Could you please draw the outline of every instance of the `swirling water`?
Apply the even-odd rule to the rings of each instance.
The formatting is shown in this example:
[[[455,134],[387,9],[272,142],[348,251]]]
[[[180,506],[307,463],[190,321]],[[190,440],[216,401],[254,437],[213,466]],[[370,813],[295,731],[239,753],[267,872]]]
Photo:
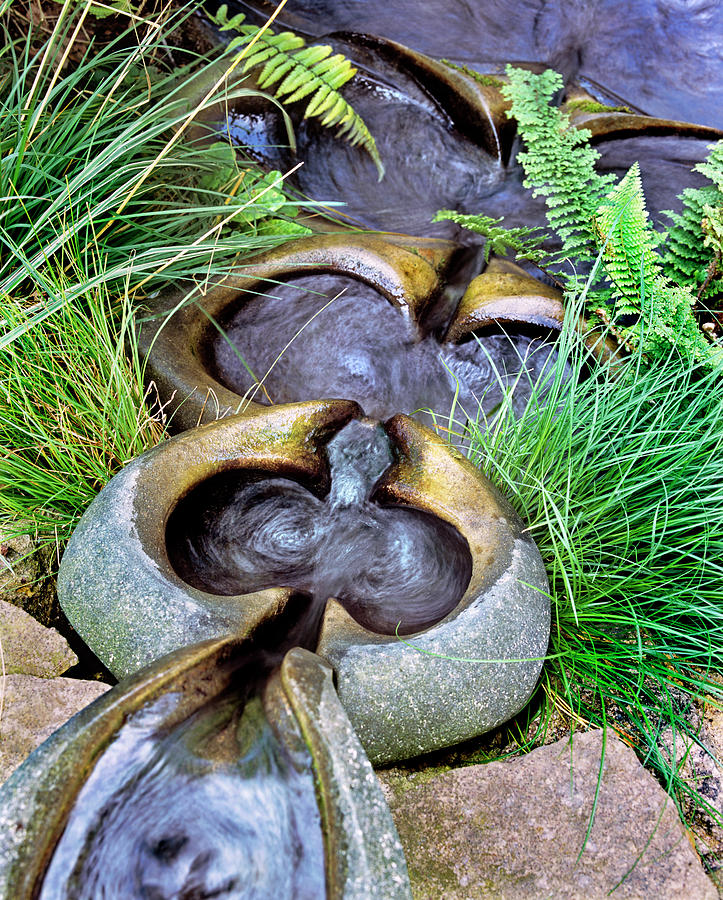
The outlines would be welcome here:
[[[332,477],[331,491],[322,499],[297,483],[283,478],[255,478],[229,472],[205,483],[178,505],[167,525],[167,547],[171,561],[183,579],[206,592],[235,595],[275,586],[288,586],[309,592],[315,598],[308,616],[312,636],[327,599],[335,596],[358,622],[377,633],[413,633],[434,624],[458,605],[471,575],[471,556],[466,542],[450,524],[415,509],[381,507],[370,499],[376,481],[392,461],[386,432],[374,423],[353,421],[331,441],[328,448]]]
[[[179,696],[170,693],[133,714],[98,761],[80,793],[47,872],[39,900],[271,900],[318,900],[325,896],[324,849],[310,756],[295,747],[293,753],[279,741],[266,719],[259,696],[246,699],[241,693],[234,692],[216,699],[180,723],[170,726]]]
[[[445,419],[454,405],[458,412],[475,415],[480,403],[484,414],[491,414],[506,397],[518,413],[528,404],[534,384],[551,370],[555,356],[554,345],[545,338],[522,333],[486,335],[459,345],[441,344],[435,334],[422,337],[403,312],[395,308],[372,287],[345,276],[323,274],[295,277],[242,304],[225,324],[225,335],[216,335],[213,345],[213,373],[229,388],[256,401],[280,403],[327,397],[357,400],[368,415],[382,420],[400,411],[409,414],[428,409]]]

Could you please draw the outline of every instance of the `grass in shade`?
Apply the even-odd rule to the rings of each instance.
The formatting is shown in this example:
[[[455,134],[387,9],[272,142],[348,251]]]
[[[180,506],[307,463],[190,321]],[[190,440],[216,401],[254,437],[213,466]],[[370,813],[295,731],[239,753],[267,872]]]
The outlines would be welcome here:
[[[131,308],[127,296],[112,296],[102,284],[84,295],[83,305],[66,304],[54,316],[26,330],[0,353],[0,445],[5,449],[0,464],[0,494],[4,513],[16,517],[25,529],[29,526],[36,535],[63,543],[68,538],[80,514],[110,477],[133,457],[159,442],[165,429],[161,418],[148,412],[153,400],[144,389],[142,363],[138,354]],[[15,327],[27,322],[27,312],[6,298],[2,306],[7,323]]]
[[[151,415],[153,397],[146,396],[131,310],[149,292],[170,281],[196,287],[223,275],[246,255],[282,242],[298,206],[285,193],[281,176],[263,174],[222,141],[203,141],[191,126],[200,110],[228,95],[221,77],[194,107],[185,99],[196,78],[209,84],[208,61],[177,50],[169,59],[167,37],[191,10],[145,19],[130,15],[128,30],[105,47],[82,45],[77,36],[90,14],[90,2],[62,2],[52,33],[42,35],[30,26],[23,38],[14,37],[5,6],[0,7],[0,293],[0,532],[29,533],[42,541],[65,540],[92,497],[130,458],[156,443],[164,433],[162,415]]]
[[[714,813],[701,793],[681,779],[681,748],[699,742],[696,716],[689,714],[695,698],[709,697],[719,705],[723,696],[723,624],[723,403],[721,399],[721,370],[700,371],[673,353],[652,367],[638,354],[610,369],[593,366],[573,330],[577,310],[570,308],[557,365],[534,386],[532,403],[517,417],[509,403],[502,406],[490,422],[468,422],[469,456],[510,497],[539,547],[549,575],[553,605],[553,629],[544,675],[544,697],[576,718],[614,727],[671,790],[684,810]],[[572,378],[564,378],[564,358],[572,365]]]

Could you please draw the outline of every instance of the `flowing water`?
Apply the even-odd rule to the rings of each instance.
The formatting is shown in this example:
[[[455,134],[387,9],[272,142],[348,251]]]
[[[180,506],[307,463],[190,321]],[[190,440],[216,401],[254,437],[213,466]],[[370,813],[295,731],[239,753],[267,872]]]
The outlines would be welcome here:
[[[436,58],[444,57],[473,64],[537,61],[563,72],[566,76],[591,79],[651,115],[723,127],[723,108],[718,101],[723,89],[723,3],[719,0],[512,0],[397,0],[393,3],[370,0],[290,0],[280,16],[280,23],[318,37],[342,30],[380,35]],[[248,3],[232,0],[230,7],[241,10],[258,9],[264,16],[278,4],[258,0]]]
[[[220,696],[179,724],[168,725],[179,699],[170,693],[132,715],[97,763],[79,795],[44,880],[39,900],[274,900],[318,900],[325,896],[324,849],[310,756],[297,748],[292,752],[276,737],[264,714],[261,699],[239,690]]]
[[[723,0],[682,3],[677,0],[636,0],[628,5],[614,0],[569,0],[552,4],[545,0],[425,2],[405,0],[394,4],[362,0],[293,0],[282,13],[281,21],[324,40],[353,60],[360,73],[342,90],[375,136],[387,173],[380,183],[369,155],[337,139],[314,119],[296,121],[297,156],[282,150],[286,140],[274,113],[252,106],[246,114],[237,106],[231,120],[231,136],[265,163],[283,168],[303,159],[294,184],[315,200],[344,201],[343,214],[366,227],[473,242],[480,240],[452,224],[430,222],[440,207],[504,218],[507,226],[546,224],[544,202],[524,187],[515,156],[504,160],[499,143],[482,147],[463,134],[466,118],[453,101],[411,75],[403,61],[398,66],[362,32],[394,40],[437,59],[447,58],[482,72],[500,72],[506,62],[523,60],[550,65],[584,86],[595,98],[612,105],[623,105],[659,117],[723,127],[721,105],[713,101],[723,89],[723,28]],[[704,181],[689,169],[706,156],[709,140],[651,136],[601,141],[599,170],[622,174],[638,159],[653,222],[661,210],[681,208],[677,194]],[[268,3],[235,3],[239,9],[269,11]]]
[[[458,345],[440,344],[435,334],[422,337],[406,315],[371,287],[344,275],[297,276],[242,304],[225,324],[225,335],[216,335],[212,349],[214,374],[229,388],[260,403],[279,403],[321,398],[343,398],[357,401],[368,415],[381,420],[399,412],[410,414],[429,408],[444,419],[456,401],[456,410],[475,414],[479,403],[485,414],[491,414],[508,395],[518,413],[528,404],[534,383],[553,367],[555,345],[541,336],[493,334]]]
[[[314,632],[328,597],[337,597],[352,616],[364,626],[379,633],[413,633],[439,621],[459,603],[471,576],[471,556],[465,540],[448,524],[419,510],[381,507],[370,500],[374,484],[393,459],[384,429],[372,423],[353,421],[328,444],[332,480],[330,492],[323,500],[291,480],[230,473],[205,482],[177,507],[168,523],[167,544],[170,560],[184,580],[207,592],[234,595],[276,586],[290,586],[309,592],[316,600],[308,614],[310,632]]]

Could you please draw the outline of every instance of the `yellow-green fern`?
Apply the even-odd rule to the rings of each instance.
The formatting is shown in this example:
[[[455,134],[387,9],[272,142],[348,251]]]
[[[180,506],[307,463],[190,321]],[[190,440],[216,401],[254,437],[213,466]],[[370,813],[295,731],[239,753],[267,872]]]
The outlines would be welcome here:
[[[232,39],[228,48],[244,47],[254,42],[243,66],[244,73],[262,66],[257,76],[257,85],[263,90],[276,86],[275,97],[283,103],[288,104],[308,99],[303,118],[319,118],[324,127],[338,127],[337,137],[342,137],[354,146],[358,145],[365,149],[373,159],[381,180],[384,170],[374,138],[359,115],[340,93],[340,88],[356,74],[356,70],[342,54],[333,54],[329,45],[306,45],[304,39],[289,31],[274,33],[268,30],[259,35],[259,27],[243,24],[246,16],[238,14],[229,19],[227,7],[222,5],[213,19],[221,30],[238,32],[238,36]]]
[[[718,354],[705,339],[693,315],[695,296],[689,286],[677,284],[665,277],[660,259],[655,250],[655,235],[649,222],[641,180],[637,161],[620,182],[607,196],[595,216],[594,227],[606,275],[612,285],[611,301],[613,305],[610,311],[614,320],[625,321],[625,317],[633,317],[633,324],[620,327],[624,337],[631,346],[639,344],[650,358],[667,354],[671,345],[693,359],[701,362],[712,361]]]

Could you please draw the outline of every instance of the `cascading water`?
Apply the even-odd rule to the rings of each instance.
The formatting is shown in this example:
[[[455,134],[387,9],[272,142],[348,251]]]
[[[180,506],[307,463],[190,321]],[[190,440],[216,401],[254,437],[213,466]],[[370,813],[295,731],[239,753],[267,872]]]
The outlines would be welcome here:
[[[179,695],[170,693],[134,714],[99,760],[78,797],[43,883],[40,900],[92,900],[119,898],[126,900],[279,900],[318,900],[325,896],[324,848],[310,755],[301,744],[292,751],[277,738],[267,719],[259,696],[245,697],[245,689],[224,693],[181,722],[173,722]]]
[[[216,476],[215,484],[204,483],[180,503],[168,522],[167,543],[170,560],[184,580],[206,592],[234,595],[282,585],[308,591],[316,599],[309,613],[309,637],[313,637],[327,599],[337,597],[356,620],[374,632],[388,634],[417,632],[440,620],[459,603],[471,576],[471,557],[465,541],[452,526],[419,510],[381,507],[370,501],[374,485],[392,460],[388,439],[382,428],[372,423],[352,421],[327,446],[331,469],[331,490],[322,500],[295,482],[279,478],[252,478],[230,474]]]
[[[346,276],[320,274],[295,277],[242,304],[225,323],[225,333],[215,336],[212,352],[214,373],[227,387],[260,403],[297,401],[322,397],[343,397],[357,401],[369,416],[382,419],[401,411],[409,414],[428,409],[444,418],[453,406],[472,415],[479,406],[488,415],[509,395],[513,407],[520,413],[528,403],[534,385],[554,366],[555,352],[552,342],[522,333],[489,335],[460,344],[441,344],[433,334],[421,339],[414,325],[373,288]]]

